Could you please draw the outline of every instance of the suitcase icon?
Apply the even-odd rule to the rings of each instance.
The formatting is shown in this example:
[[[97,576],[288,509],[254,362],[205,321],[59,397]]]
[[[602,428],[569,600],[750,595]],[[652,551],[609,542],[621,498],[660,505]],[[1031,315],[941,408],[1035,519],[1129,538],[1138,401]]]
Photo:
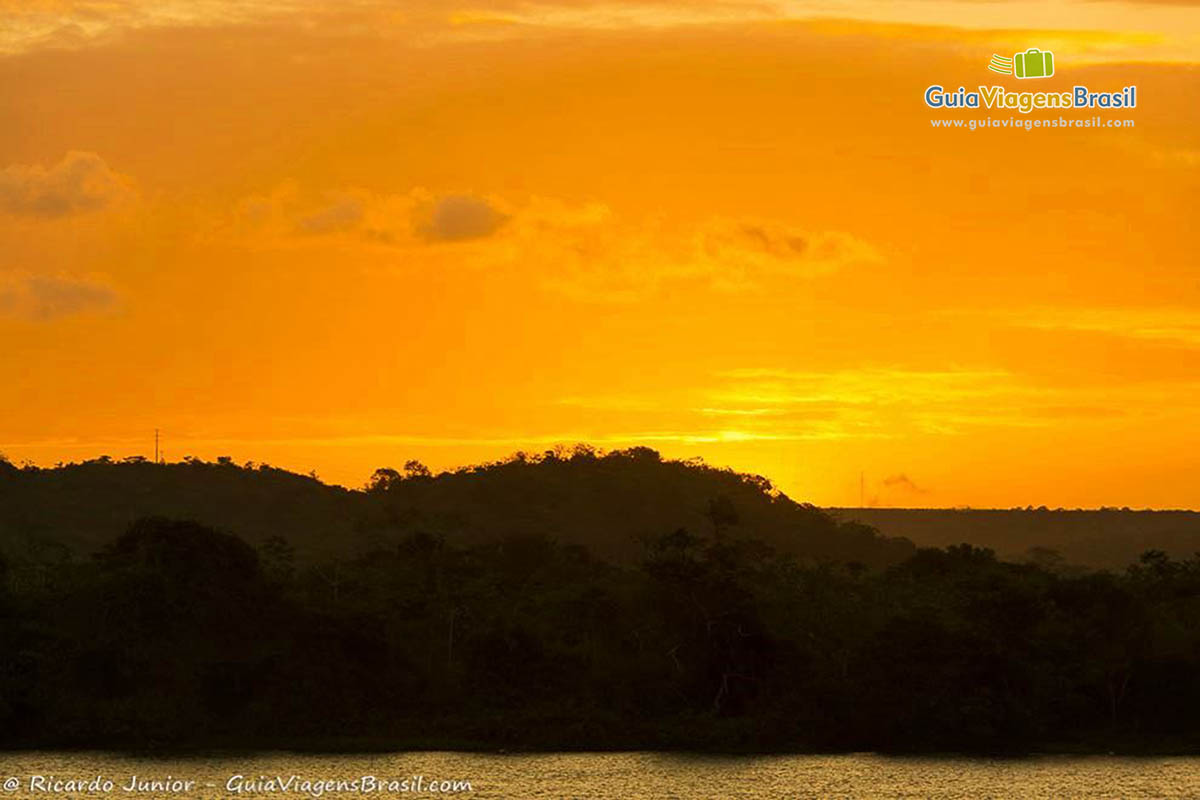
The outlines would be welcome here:
[[[1049,51],[1041,51],[1036,48],[1031,48],[1023,53],[1014,54],[1014,73],[1017,78],[1040,78],[1049,77],[1054,74],[1054,64],[1053,53]]]

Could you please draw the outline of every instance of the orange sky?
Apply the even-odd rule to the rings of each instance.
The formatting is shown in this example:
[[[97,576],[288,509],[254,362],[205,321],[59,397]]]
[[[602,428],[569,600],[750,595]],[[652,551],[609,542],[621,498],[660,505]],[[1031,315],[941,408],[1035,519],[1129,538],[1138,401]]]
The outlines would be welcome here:
[[[159,426],[167,459],[232,455],[360,486],[373,469],[419,458],[437,469],[580,440],[611,448],[639,444],[767,475],[798,500],[857,505],[862,471],[869,501],[887,505],[1200,507],[1200,235],[1198,231],[1200,5],[1187,2],[643,2],[432,2],[0,0],[0,451],[19,464],[150,453]],[[1136,121],[1130,129],[942,130],[930,119],[1019,116],[1000,111],[931,112],[921,99],[930,83],[1046,90],[1138,88],[1138,109],[1103,114]],[[1057,75],[1036,83],[988,73],[988,57],[1036,46],[1055,51]]]

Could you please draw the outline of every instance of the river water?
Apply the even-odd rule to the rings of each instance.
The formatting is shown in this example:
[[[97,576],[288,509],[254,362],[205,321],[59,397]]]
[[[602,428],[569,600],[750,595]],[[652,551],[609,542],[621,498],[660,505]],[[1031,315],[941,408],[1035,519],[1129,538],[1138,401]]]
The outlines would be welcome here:
[[[1200,798],[1200,757],[1044,757],[1016,760],[953,758],[895,758],[869,754],[731,757],[649,753],[491,754],[432,752],[356,755],[304,755],[277,753],[156,759],[101,753],[0,753],[0,784],[6,797],[276,798],[430,797],[448,794],[462,798],[594,798],[604,800],[643,798],[735,798],[743,800],[778,798]]]

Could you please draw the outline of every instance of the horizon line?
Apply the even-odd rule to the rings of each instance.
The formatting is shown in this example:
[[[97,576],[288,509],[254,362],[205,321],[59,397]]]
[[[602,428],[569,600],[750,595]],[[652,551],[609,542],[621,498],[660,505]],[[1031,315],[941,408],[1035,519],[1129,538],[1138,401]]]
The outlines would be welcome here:
[[[1200,508],[1115,505],[1087,506],[1050,506],[1044,503],[1007,506],[982,506],[960,505],[938,506],[830,505],[798,500],[785,492],[769,477],[709,463],[701,456],[682,458],[666,457],[652,447],[636,445],[631,447],[610,450],[592,446],[592,457],[601,458],[612,454],[642,449],[654,452],[662,462],[685,464],[689,462],[715,470],[743,476],[765,478],[776,492],[795,503],[830,512],[888,511],[911,512],[980,512],[1079,513],[1111,512],[1132,513],[1179,513],[1200,514]],[[0,453],[0,464],[6,463],[18,470],[50,471],[97,464],[113,466],[181,466],[202,465],[231,467],[248,472],[270,469],[313,481],[323,486],[353,492],[366,492],[366,484],[357,487],[321,478],[315,468],[307,473],[263,462],[249,461],[239,463],[226,456],[219,456],[213,462],[192,455],[173,461],[162,459],[157,461],[147,456],[138,455],[115,458],[106,454],[80,461],[58,462],[49,466],[39,465],[28,459],[22,464],[15,463]],[[518,454],[531,457],[527,463],[540,463],[548,453],[557,457],[556,448],[533,452],[518,450],[503,458],[445,469],[425,476],[430,479],[467,473],[475,469],[497,466],[518,461]],[[564,447],[568,454],[564,461],[576,454],[573,447]],[[373,472],[394,468],[378,466]]]

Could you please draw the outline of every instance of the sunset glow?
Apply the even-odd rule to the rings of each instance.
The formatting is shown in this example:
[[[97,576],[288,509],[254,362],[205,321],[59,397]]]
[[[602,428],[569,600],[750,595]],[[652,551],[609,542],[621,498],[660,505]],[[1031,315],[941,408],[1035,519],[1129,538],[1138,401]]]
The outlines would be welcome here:
[[[1200,7],[1190,2],[684,2],[277,2],[0,0],[0,451],[17,464],[151,454],[160,428],[165,456],[267,462],[356,488],[377,468],[419,458],[435,470],[583,441],[608,449],[639,445],[767,476],[797,500],[840,506],[866,503],[899,506],[1112,506],[1200,508],[1200,228]],[[952,130],[931,127],[924,88],[1028,83],[986,72],[989,57],[1035,47],[1053,50],[1058,70],[1036,90],[1139,87],[1132,129]],[[946,115],[977,119],[1001,113],[967,109]]]

